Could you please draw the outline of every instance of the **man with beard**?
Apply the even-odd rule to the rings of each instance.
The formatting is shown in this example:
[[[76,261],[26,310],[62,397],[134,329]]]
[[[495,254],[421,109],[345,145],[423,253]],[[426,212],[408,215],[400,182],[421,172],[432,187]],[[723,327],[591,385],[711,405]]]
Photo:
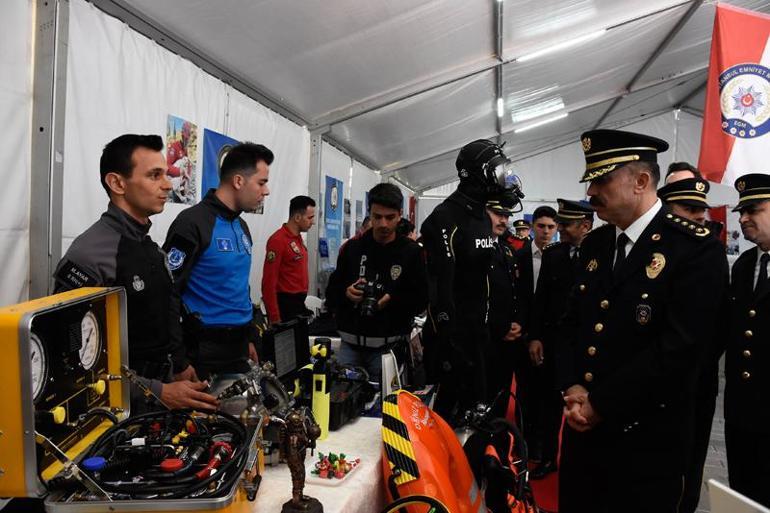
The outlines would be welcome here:
[[[586,236],[581,246],[578,275],[559,334],[560,353],[557,365],[560,387],[564,392],[566,422],[561,453],[559,504],[561,513],[622,511],[627,512],[673,513],[678,510],[686,464],[698,363],[719,317],[719,301],[693,302],[692,297],[722,297],[727,269],[724,250],[708,230],[666,211],[655,194],[660,175],[656,154],[669,148],[665,141],[644,135],[612,130],[594,130],[581,136],[587,166],[582,181],[590,183],[587,193],[598,216],[609,223]]]
[[[422,239],[427,254],[429,278],[429,316],[424,333],[425,349],[425,360],[432,375],[440,384],[435,410],[450,422],[456,422],[463,413],[487,398],[483,351],[489,339],[488,320],[489,290],[487,286],[487,273],[493,253],[495,239],[486,210],[486,203],[490,196],[505,189],[518,200],[522,197],[518,183],[509,166],[510,162],[499,145],[484,139],[468,143],[459,152],[456,163],[460,183],[456,191],[433,210],[421,227]]]
[[[730,319],[725,368],[726,383],[724,408],[725,414],[725,430],[729,483],[731,488],[770,508],[770,460],[766,457],[770,449],[770,414],[767,407],[767,393],[770,388],[770,352],[767,343],[770,332],[770,283],[767,264],[770,259],[770,176],[763,174],[748,174],[738,178],[734,184],[739,194],[739,202],[734,211],[740,212],[740,222],[744,237],[757,245],[740,255],[733,266],[730,288]]]
[[[558,438],[562,420],[562,400],[556,384],[556,337],[558,323],[566,311],[567,302],[578,269],[579,253],[582,242],[593,226],[594,211],[586,202],[557,199],[559,208],[556,218],[561,241],[546,247],[543,252],[541,269],[531,311],[531,319],[528,327],[531,386],[533,396],[530,411],[524,413],[533,418],[533,431],[527,437],[528,443],[541,448],[540,462],[530,475],[532,479],[540,479],[555,471],[558,449]]]
[[[241,213],[257,211],[268,194],[269,169],[274,157],[272,151],[262,145],[246,142],[234,146],[223,159],[218,188],[210,190],[198,204],[181,212],[170,226],[164,247],[168,254],[168,263],[183,301],[185,340],[188,351],[201,378],[218,373],[244,373],[250,370],[248,359],[257,360],[256,343],[258,339],[250,293],[249,278],[251,266],[252,241],[249,229]]]

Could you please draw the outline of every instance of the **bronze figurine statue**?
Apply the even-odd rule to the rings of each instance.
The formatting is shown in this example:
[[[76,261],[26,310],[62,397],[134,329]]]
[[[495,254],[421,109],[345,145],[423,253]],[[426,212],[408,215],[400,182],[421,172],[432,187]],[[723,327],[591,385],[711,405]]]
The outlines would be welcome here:
[[[285,418],[285,422],[280,429],[280,457],[285,459],[290,470],[292,481],[292,499],[283,505],[282,513],[296,512],[300,511],[306,513],[323,513],[323,507],[317,499],[302,494],[305,482],[305,461],[307,449],[314,449],[316,440],[320,436],[321,430],[310,414],[302,410],[291,409]]]

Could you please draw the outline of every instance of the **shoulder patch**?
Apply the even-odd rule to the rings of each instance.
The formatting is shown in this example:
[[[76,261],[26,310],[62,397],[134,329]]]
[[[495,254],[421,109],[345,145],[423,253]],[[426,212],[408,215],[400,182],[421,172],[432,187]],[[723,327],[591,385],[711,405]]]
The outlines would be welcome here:
[[[276,255],[275,251],[271,250],[267,252],[266,257],[266,261],[270,263],[274,262],[276,257]]]
[[[98,285],[98,280],[89,272],[82,267],[69,260],[65,260],[59,268],[55,276],[56,280],[67,287],[72,288],[78,288]]]
[[[173,247],[168,251],[167,256],[168,266],[169,270],[173,271],[177,270],[182,267],[183,264],[186,257],[186,253],[178,248],[177,247]]]
[[[705,238],[711,234],[711,231],[707,228],[684,218],[675,215],[671,213],[667,213],[665,216],[667,223],[667,225],[675,227],[679,230],[692,236],[699,239]]]

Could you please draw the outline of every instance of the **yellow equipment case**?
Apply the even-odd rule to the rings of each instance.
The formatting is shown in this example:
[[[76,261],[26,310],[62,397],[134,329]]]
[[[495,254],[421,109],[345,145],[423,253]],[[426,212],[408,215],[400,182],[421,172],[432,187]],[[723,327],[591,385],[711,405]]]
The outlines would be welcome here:
[[[239,474],[213,496],[203,493],[190,497],[168,498],[148,496],[138,499],[106,492],[90,478],[96,474],[84,471],[83,460],[88,451],[119,427],[113,427],[115,419],[129,423],[130,385],[127,373],[128,352],[125,291],[121,288],[82,288],[0,309],[0,342],[3,356],[0,364],[0,497],[20,497],[45,498],[45,510],[55,513],[86,512],[218,511],[231,512],[251,511],[261,469],[259,437],[260,426],[242,426],[244,436],[231,440],[229,456],[239,455],[237,466]],[[186,412],[189,426],[227,415]],[[71,486],[65,491],[59,490],[55,484],[68,479]],[[71,483],[82,484],[82,491],[73,491]],[[222,442],[217,442],[219,451],[226,455]],[[208,448],[201,458],[215,455]],[[206,469],[213,478],[217,469]],[[237,417],[228,417],[231,424]]]

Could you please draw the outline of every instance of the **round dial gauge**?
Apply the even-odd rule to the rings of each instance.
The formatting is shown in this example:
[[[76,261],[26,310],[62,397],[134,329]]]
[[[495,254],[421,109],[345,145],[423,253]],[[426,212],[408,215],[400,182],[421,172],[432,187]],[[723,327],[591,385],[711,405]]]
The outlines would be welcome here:
[[[82,344],[79,353],[80,362],[84,369],[88,370],[92,368],[97,361],[101,347],[101,340],[99,326],[98,322],[94,313],[90,311],[86,313],[81,322],[82,336]]]
[[[32,378],[32,383],[33,401],[36,401],[42,393],[48,376],[48,360],[44,345],[40,339],[36,334],[32,333],[30,337],[31,374]]]

